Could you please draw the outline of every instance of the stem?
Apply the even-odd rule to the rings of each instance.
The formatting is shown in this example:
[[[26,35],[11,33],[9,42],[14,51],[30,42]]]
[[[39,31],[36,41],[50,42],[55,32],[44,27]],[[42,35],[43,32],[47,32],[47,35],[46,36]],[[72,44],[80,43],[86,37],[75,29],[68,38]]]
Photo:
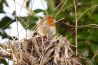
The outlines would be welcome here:
[[[74,4],[75,12],[75,32],[76,32],[75,36],[75,40],[76,52],[76,57],[78,53],[77,50],[78,45],[77,42],[77,28],[78,24],[77,21],[78,23],[77,16],[77,7],[75,2],[77,1],[73,0]]]

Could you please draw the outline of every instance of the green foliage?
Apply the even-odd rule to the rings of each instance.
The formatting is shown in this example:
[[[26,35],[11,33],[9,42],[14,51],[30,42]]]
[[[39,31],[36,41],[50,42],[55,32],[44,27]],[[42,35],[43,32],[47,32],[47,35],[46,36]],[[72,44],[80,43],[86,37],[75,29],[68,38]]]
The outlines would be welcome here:
[[[4,12],[3,11],[3,3],[6,1],[4,0],[0,0],[0,13]]]
[[[37,9],[32,12],[37,13],[39,13],[45,11],[41,9]]]
[[[0,64],[3,63],[1,64],[8,65],[7,61],[5,59],[1,58],[0,59]]]
[[[0,22],[0,28],[5,29],[10,27],[8,26],[12,23],[12,19],[6,16],[6,17],[3,18]]]
[[[16,20],[14,20],[7,16],[3,17],[0,21],[0,37],[1,35],[3,39],[6,38],[8,38],[12,40],[13,39],[18,39],[16,37],[12,36],[12,37],[7,34],[4,30],[8,28],[10,28],[10,24],[14,22]],[[4,10],[3,9],[3,5],[5,2],[5,5],[9,7],[6,1],[7,0],[0,0],[0,14],[5,14]]]
[[[2,19],[1,18],[0,25],[0,37],[1,35],[3,39],[6,38],[8,38],[12,40],[14,39],[18,39],[16,37],[12,36],[12,37],[7,34],[4,30],[8,28],[10,28],[10,24],[14,21],[12,19],[6,16]]]
[[[28,29],[32,29],[36,24],[37,19],[38,20],[37,16],[30,16],[28,17],[29,23]]]
[[[18,21],[22,22],[21,23],[25,29],[30,29],[31,30],[36,24],[37,19],[38,21],[38,17],[36,16],[30,16],[26,17],[20,17],[19,16]]]

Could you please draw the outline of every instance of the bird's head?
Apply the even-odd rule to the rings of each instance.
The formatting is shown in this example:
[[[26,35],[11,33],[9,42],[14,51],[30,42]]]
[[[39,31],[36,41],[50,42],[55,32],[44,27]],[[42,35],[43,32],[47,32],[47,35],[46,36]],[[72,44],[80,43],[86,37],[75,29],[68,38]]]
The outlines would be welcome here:
[[[55,20],[53,16],[46,16],[46,19],[49,26],[51,27],[55,26]]]

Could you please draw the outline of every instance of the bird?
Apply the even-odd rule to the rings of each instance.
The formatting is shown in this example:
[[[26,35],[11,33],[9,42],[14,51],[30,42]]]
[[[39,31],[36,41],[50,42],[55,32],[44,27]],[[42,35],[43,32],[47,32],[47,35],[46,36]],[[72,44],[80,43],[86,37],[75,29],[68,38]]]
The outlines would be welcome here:
[[[37,30],[36,30],[38,34],[42,35],[43,36],[47,35],[51,37],[53,37],[56,33],[56,28],[55,23],[56,21],[54,17],[52,16],[44,16],[46,17],[42,20],[39,20],[37,23]]]

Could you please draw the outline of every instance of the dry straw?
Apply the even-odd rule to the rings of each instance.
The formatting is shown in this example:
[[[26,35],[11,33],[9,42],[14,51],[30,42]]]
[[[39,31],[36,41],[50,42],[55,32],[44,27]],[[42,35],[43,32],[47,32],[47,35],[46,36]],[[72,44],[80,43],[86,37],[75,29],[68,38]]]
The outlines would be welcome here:
[[[75,47],[71,45],[71,44],[65,37],[61,36],[57,37],[58,36],[53,36],[51,39],[51,36],[47,35],[45,35],[43,36],[37,33],[33,33],[31,38],[27,39],[24,39],[20,41],[10,41],[3,45],[2,46],[3,51],[0,50],[1,57],[11,59],[9,60],[13,60],[14,64],[15,65],[82,65],[81,62],[82,59],[80,55],[76,56],[75,49]]]

